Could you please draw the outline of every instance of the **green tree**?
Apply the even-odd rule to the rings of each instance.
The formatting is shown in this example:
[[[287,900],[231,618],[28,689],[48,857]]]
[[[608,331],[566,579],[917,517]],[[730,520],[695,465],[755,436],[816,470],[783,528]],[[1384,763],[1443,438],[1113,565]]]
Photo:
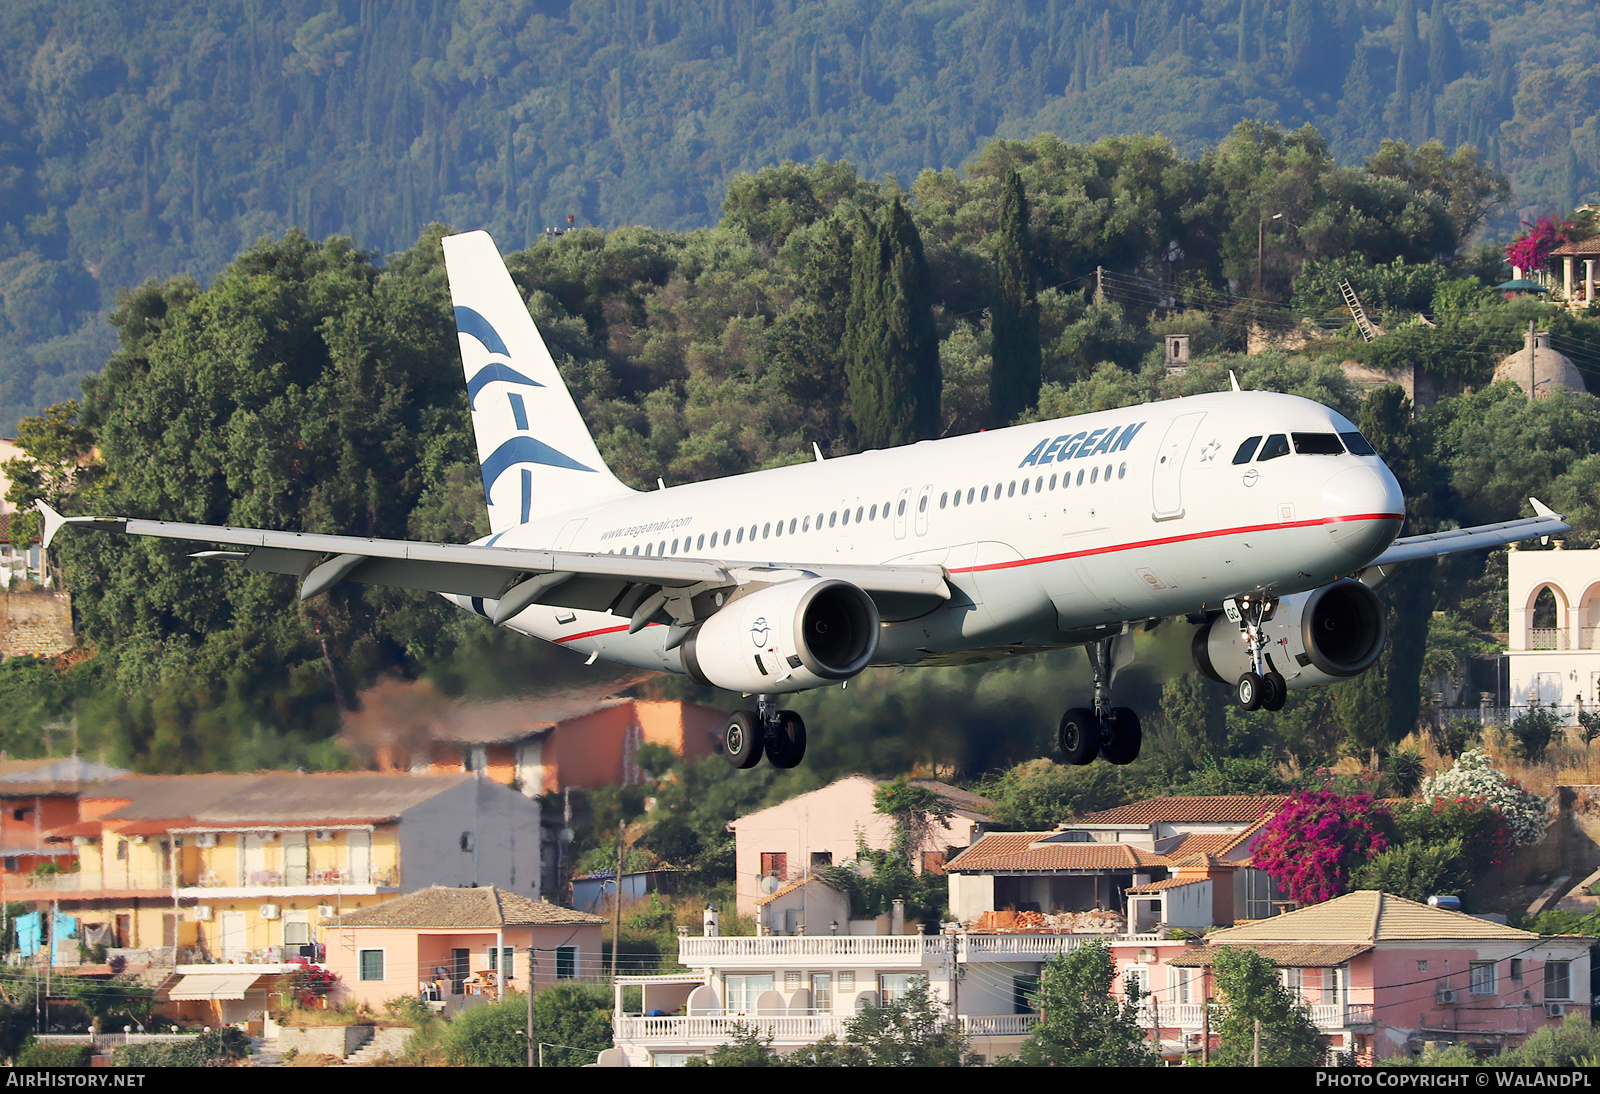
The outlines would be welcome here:
[[[1350,890],[1376,890],[1423,903],[1434,894],[1461,894],[1473,880],[1460,839],[1451,839],[1431,846],[1412,841],[1380,852],[1352,872],[1349,885]]]
[[[992,367],[990,379],[990,408],[995,425],[1008,425],[1037,401],[1042,377],[1038,300],[1028,202],[1021,177],[1015,169],[1008,171],[1002,185],[999,234],[996,249],[996,290],[992,312]]]
[[[1531,763],[1538,763],[1543,761],[1550,746],[1561,741],[1564,736],[1559,713],[1554,707],[1534,703],[1514,720],[1508,729],[1515,740],[1514,751],[1519,757]]]
[[[784,1060],[770,1049],[772,1038],[770,1034],[763,1036],[756,1026],[735,1021],[731,1027],[732,1039],[716,1048],[706,1056],[689,1058],[688,1066],[731,1067],[770,1067],[783,1066]]]
[[[24,455],[4,463],[3,470],[11,482],[5,498],[19,508],[12,518],[11,531],[13,542],[25,542],[41,534],[39,515],[32,504],[40,499],[57,508],[73,506],[66,501],[94,488],[104,468],[95,453],[94,433],[82,424],[79,403],[73,399],[47,408],[43,416],[24,418],[17,427],[16,443]]]
[[[1259,1063],[1264,1066],[1309,1067],[1321,1065],[1327,1052],[1327,1040],[1319,1032],[1305,1003],[1283,986],[1271,960],[1251,950],[1232,947],[1219,947],[1214,962],[1217,989],[1224,1005],[1211,1025],[1219,1034],[1219,1049],[1214,1062],[1224,1066],[1242,1066],[1252,1064],[1259,1027]]]
[[[940,378],[938,364],[938,340],[933,321],[930,278],[921,238],[911,218],[897,196],[874,231],[862,230],[852,264],[852,289],[844,330],[844,360],[848,394],[848,415],[858,443],[864,447],[883,448],[937,436],[940,423]]]
[[[969,1043],[959,1024],[948,1013],[946,1006],[932,997],[926,977],[918,977],[902,996],[880,1005],[869,1005],[847,1022],[843,1042],[824,1040],[797,1054],[792,1062],[807,1066],[930,1067],[958,1067],[969,1063]]]
[[[1160,1058],[1147,1041],[1147,1035],[1139,1017],[1139,1002],[1143,995],[1133,978],[1126,979],[1121,1001],[1111,995],[1115,970],[1109,946],[1102,942],[1092,942],[1051,958],[1044,967],[1036,1005],[1042,1016],[1023,1044],[1018,1062],[1027,1066],[1099,1066],[1120,1067],[1159,1066]]]

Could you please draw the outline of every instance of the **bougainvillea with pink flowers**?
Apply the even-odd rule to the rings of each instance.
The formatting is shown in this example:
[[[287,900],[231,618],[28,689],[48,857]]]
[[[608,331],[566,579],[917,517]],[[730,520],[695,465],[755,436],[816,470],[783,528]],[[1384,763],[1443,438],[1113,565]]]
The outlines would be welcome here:
[[[1572,239],[1572,233],[1568,224],[1550,217],[1542,217],[1532,224],[1523,221],[1525,229],[1506,249],[1506,256],[1509,263],[1527,273],[1543,269],[1550,254],[1558,247]]]
[[[1342,795],[1326,791],[1302,791],[1294,796],[1264,825],[1253,854],[1254,866],[1267,872],[1288,897],[1303,905],[1324,901],[1343,893],[1351,871],[1390,846],[1392,816],[1371,794]]]

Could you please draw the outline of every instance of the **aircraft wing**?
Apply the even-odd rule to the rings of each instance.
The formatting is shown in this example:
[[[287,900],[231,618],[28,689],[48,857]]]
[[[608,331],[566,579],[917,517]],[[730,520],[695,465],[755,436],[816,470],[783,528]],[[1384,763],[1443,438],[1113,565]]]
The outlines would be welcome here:
[[[1537,499],[1529,498],[1537,515],[1533,517],[1398,539],[1363,571],[1361,579],[1370,586],[1380,584],[1406,563],[1461,552],[1498,547],[1535,538],[1561,534],[1572,529],[1563,518]]]
[[[64,526],[219,545],[234,549],[197,551],[193,557],[237,561],[249,569],[300,577],[300,598],[308,599],[344,580],[503,602],[506,609],[496,613],[499,623],[532,603],[633,615],[660,593],[679,592],[686,595],[763,580],[782,580],[798,571],[851,582],[870,594],[886,619],[924,613],[952,596],[942,566],[727,563],[720,561],[420,542],[203,525],[122,517],[64,517],[40,501],[46,547]],[[639,624],[656,616],[653,610]]]

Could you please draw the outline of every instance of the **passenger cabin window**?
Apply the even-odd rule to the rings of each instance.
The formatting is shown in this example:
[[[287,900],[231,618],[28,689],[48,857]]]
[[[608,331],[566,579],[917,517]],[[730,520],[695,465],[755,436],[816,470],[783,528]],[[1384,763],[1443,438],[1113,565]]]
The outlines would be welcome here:
[[[1241,465],[1249,463],[1262,439],[1259,435],[1246,439],[1239,447],[1232,461],[1233,465]]]
[[[1284,434],[1270,435],[1262,446],[1259,457],[1258,463],[1288,455],[1290,451],[1288,439]]]
[[[1292,434],[1296,454],[1307,455],[1343,455],[1344,449],[1337,434],[1329,433],[1297,433]]]
[[[1339,435],[1350,454],[1358,456],[1370,456],[1376,454],[1374,449],[1360,432],[1346,432]]]

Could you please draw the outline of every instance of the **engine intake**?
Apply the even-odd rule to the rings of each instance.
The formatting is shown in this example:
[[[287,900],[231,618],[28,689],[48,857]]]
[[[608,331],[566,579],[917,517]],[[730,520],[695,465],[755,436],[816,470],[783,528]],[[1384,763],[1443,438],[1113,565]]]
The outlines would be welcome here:
[[[684,670],[697,683],[748,693],[791,693],[850,679],[867,667],[877,650],[880,627],[878,611],[870,596],[857,586],[837,579],[809,578],[761,587],[737,596],[693,631],[681,648]]]
[[[1310,591],[1281,598],[1263,627],[1267,637],[1266,654],[1273,668],[1283,675],[1290,690],[1328,684],[1359,675],[1375,665],[1388,637],[1385,606],[1372,589],[1355,580],[1343,579]],[[1192,646],[1193,659],[1201,674],[1228,685],[1253,667],[1240,629],[1219,615],[1198,628]]]

